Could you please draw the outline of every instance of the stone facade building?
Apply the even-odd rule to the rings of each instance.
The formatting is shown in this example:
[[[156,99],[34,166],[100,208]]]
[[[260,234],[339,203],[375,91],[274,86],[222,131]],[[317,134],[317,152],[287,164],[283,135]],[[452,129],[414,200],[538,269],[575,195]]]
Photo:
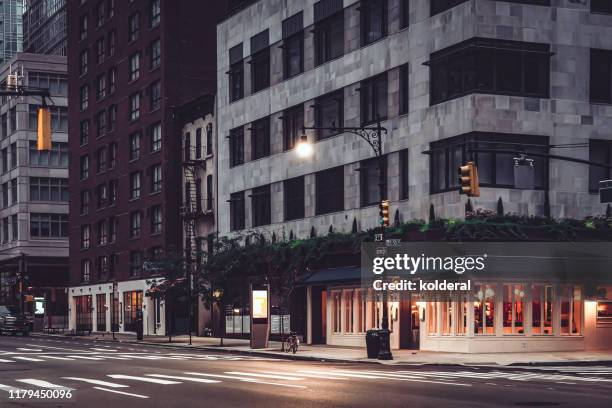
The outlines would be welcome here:
[[[292,149],[305,127],[370,127],[379,117],[387,131],[384,141],[387,188],[392,217],[397,213],[401,221],[428,218],[431,204],[439,218],[463,218],[467,199],[457,193],[457,166],[473,158],[478,166],[482,196],[472,199],[473,207],[494,209],[500,197],[507,212],[528,215],[576,218],[602,214],[605,210],[597,194],[597,181],[611,177],[607,169],[544,157],[547,153],[610,164],[612,112],[612,14],[605,1],[536,0],[506,1],[309,0],[303,1],[260,0],[236,13],[218,25],[218,86],[219,234],[236,235],[254,229],[281,236],[307,237],[312,230],[323,236],[332,225],[334,230],[349,232],[355,219],[361,231],[378,226],[378,170],[369,144],[352,134],[332,131],[305,131],[315,150],[311,158],[299,158]],[[514,158],[522,151],[534,159],[534,186],[530,189],[515,189]],[[322,288],[327,300],[327,342],[334,344],[363,344],[363,335],[334,336],[330,328],[333,308],[331,287]],[[348,299],[340,287],[338,306]]]

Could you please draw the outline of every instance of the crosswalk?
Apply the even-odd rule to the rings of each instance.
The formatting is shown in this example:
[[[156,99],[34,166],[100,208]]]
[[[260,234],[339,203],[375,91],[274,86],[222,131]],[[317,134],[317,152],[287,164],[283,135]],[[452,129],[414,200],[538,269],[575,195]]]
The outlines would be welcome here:
[[[18,355],[12,354],[2,354],[0,360],[0,365],[12,363],[43,363],[51,361],[94,362],[105,362],[117,360],[124,361],[135,361],[139,360],[150,361],[251,361],[267,361],[276,360],[269,358],[253,356],[236,356],[189,354],[162,354],[122,353],[101,353],[87,352],[82,354],[74,353],[70,354],[58,353],[31,353],[27,355],[23,354]]]

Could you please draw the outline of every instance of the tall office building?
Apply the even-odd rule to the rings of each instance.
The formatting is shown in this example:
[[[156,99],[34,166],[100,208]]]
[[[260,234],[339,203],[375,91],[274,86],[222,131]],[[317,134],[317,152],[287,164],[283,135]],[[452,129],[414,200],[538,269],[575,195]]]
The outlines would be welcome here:
[[[125,1],[68,1],[68,66],[70,89],[69,125],[74,133],[69,142],[70,156],[71,223],[70,238],[70,328],[110,332],[112,320],[120,332],[135,332],[137,312],[143,311],[145,334],[165,334],[165,303],[146,296],[152,280],[163,280],[145,265],[147,260],[156,260],[168,253],[183,250],[182,200],[181,135],[184,123],[179,120],[179,106],[203,94],[214,94],[216,87],[216,24],[226,10],[225,2],[203,2],[160,0],[141,0]]]
[[[23,30],[22,26],[23,4],[23,0],[9,0],[0,2],[0,66],[8,61],[13,55],[23,50]]]
[[[24,0],[23,25],[23,48],[24,52],[41,54],[66,55],[66,0]]]

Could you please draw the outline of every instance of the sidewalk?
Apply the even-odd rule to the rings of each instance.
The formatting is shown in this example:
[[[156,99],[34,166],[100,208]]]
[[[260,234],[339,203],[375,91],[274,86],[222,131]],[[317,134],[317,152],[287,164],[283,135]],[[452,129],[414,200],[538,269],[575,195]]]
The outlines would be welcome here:
[[[168,347],[182,349],[193,349],[217,352],[223,352],[304,360],[347,362],[362,362],[379,363],[393,365],[399,364],[430,365],[489,365],[510,366],[533,365],[612,365],[612,351],[590,351],[511,353],[497,353],[475,354],[436,352],[415,350],[393,350],[393,361],[384,361],[367,359],[365,349],[322,345],[301,345],[297,354],[281,352],[281,342],[269,342],[269,348],[253,350],[249,345],[249,340],[241,339],[223,339],[224,346],[220,346],[220,339],[208,337],[192,337],[192,345],[188,345],[188,336],[181,335],[172,338],[172,343],[168,343],[168,337],[154,336],[145,336],[143,342],[138,342],[134,335],[116,334],[116,340],[122,342],[148,344],[163,347]],[[86,339],[112,341],[112,335],[94,333]],[[36,334],[32,336],[38,336],[67,337],[55,335]]]

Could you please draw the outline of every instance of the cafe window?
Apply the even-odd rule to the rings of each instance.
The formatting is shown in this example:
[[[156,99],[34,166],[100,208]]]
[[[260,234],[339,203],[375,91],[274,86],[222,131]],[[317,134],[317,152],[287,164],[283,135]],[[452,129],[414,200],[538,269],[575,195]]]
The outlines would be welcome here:
[[[106,294],[96,294],[96,306],[97,316],[96,320],[97,326],[97,331],[106,331],[106,312],[107,308],[106,299]]]
[[[342,291],[332,291],[332,326],[333,332],[338,334],[342,332]]]
[[[521,284],[503,284],[503,334],[525,334],[524,325],[524,307],[525,287]]]
[[[303,133],[304,121],[304,108],[303,104],[287,110],[283,114],[283,130],[284,150],[288,150],[293,149]]]
[[[361,109],[361,117],[362,125],[365,126],[387,118],[388,110],[388,87],[387,72],[377,77],[368,80],[361,83],[360,87]]]
[[[238,127],[230,131],[229,139],[230,147],[230,168],[244,163],[244,127]]]
[[[441,330],[440,334],[446,336],[450,335],[454,335],[455,328],[456,322],[455,324],[454,317],[455,305],[448,296],[444,296],[438,303],[440,311]]]
[[[468,294],[461,294],[458,296],[457,309],[457,320],[456,335],[463,336],[468,334],[468,308],[470,307],[470,303],[468,300]]]
[[[354,333],[354,290],[346,290],[342,292],[343,296],[344,310],[344,333]]]
[[[531,288],[532,312],[532,335],[553,335],[553,307],[555,300],[553,287],[549,285],[539,285],[534,284]]]
[[[580,287],[569,285],[562,285],[560,288],[560,307],[561,311],[560,328],[560,335],[582,335],[583,308],[582,297],[582,291]]]
[[[434,335],[438,335],[438,302],[433,300],[428,301],[426,305],[427,327],[427,334],[431,336]]]
[[[475,285],[476,292],[474,302],[474,319],[475,335],[495,335],[495,289],[496,289],[494,285],[482,284],[484,285]]]
[[[305,214],[305,191],[304,176],[293,178],[294,179],[285,180],[284,185],[285,221],[294,220],[304,218]]]
[[[320,215],[344,210],[344,166],[340,166],[334,168],[318,172],[315,177],[316,179],[316,215]]]
[[[362,47],[380,39],[387,35],[387,0],[362,0],[360,4],[361,22],[361,39]]]
[[[342,9],[335,14],[315,23],[314,31],[314,38],[316,65],[321,65],[340,56],[344,53],[344,12]]]
[[[245,228],[245,196],[244,191],[242,192],[232,193],[230,196],[230,227],[232,231],[241,230]]]
[[[612,103],[612,50],[590,49],[590,101],[596,103],[601,103],[608,104]],[[612,1],[608,3],[612,5]]]
[[[359,170],[360,178],[361,204],[362,207],[377,204],[381,202],[380,170],[379,168],[381,164],[379,158],[373,158],[361,162]],[[383,194],[384,198],[387,198],[387,168],[386,156],[382,160],[382,168],[384,184],[383,189]]]
[[[590,0],[590,10],[592,13],[611,14],[612,14],[612,1],[608,0]]]
[[[251,128],[251,138],[252,160],[254,160],[271,155],[270,154],[270,118],[268,117],[252,123]]]
[[[487,152],[469,152],[470,148],[477,148],[497,150],[517,150],[542,154],[548,153],[548,138],[541,136],[506,134],[492,134],[481,132],[474,132],[468,134],[430,143],[430,194],[458,189],[459,185],[457,174],[458,167],[465,164],[468,160],[473,159],[477,165],[480,187],[486,187],[515,188],[514,171],[514,158],[517,154],[509,153]],[[533,156],[534,166],[535,190],[545,189],[548,183],[548,158]]]
[[[317,139],[320,140],[333,136],[340,133],[343,126],[344,92],[343,88],[341,90],[322,96],[316,99],[315,106],[315,119],[316,127],[325,129],[317,130]]]
[[[270,185],[260,187],[252,189],[252,209],[253,227],[271,224],[271,190]]]
[[[124,299],[123,303],[124,311],[123,327],[124,331],[136,332],[137,328],[137,320],[139,316],[139,312],[142,313],[143,301],[143,291],[131,291],[129,292],[124,292]]]
[[[603,300],[597,302],[597,311],[596,320],[598,324],[605,323],[603,324],[608,324],[612,323],[612,301]]]
[[[540,98],[548,98],[550,85],[550,45],[546,44],[475,38],[431,54],[429,63],[431,83],[430,90],[430,104],[434,105],[455,98],[474,93],[500,94]]]

